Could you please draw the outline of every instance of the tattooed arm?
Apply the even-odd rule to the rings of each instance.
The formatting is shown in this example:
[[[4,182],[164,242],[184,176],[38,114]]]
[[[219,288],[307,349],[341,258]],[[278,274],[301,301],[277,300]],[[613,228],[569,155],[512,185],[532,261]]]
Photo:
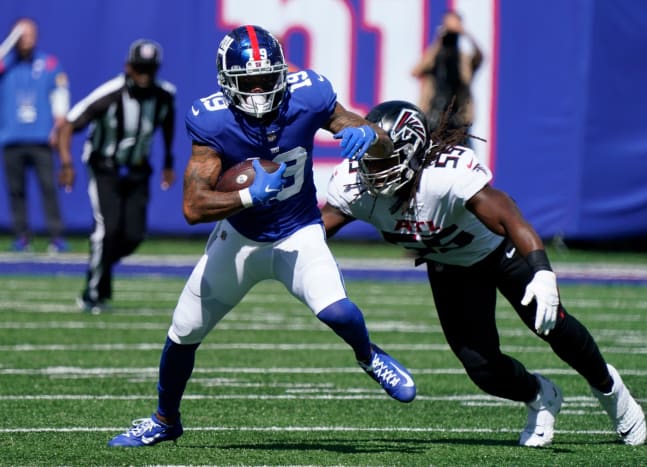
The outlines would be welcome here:
[[[215,186],[222,169],[221,159],[219,154],[211,148],[193,143],[192,150],[184,175],[183,198],[183,213],[186,220],[189,224],[206,223],[223,219],[243,209],[242,203],[238,192],[215,192]]]
[[[381,157],[390,156],[393,152],[393,144],[387,133],[378,126],[373,123],[366,120],[359,115],[344,108],[341,104],[337,103],[332,115],[330,119],[323,128],[335,134],[348,127],[358,127],[364,125],[369,125],[375,130],[378,136],[377,142],[368,148],[368,153],[374,156]]]

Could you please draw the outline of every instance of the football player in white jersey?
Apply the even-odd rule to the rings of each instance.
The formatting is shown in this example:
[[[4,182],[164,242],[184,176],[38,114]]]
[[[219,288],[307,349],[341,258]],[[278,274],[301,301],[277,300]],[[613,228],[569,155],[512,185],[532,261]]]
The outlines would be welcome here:
[[[178,301],[160,361],[157,410],[151,417],[137,420],[129,430],[114,437],[108,444],[117,447],[140,447],[177,439],[183,432],[180,416],[180,402],[194,366],[195,353],[202,340],[230,310],[234,308],[255,284],[268,278],[279,281],[352,348],[360,367],[392,397],[401,402],[413,401],[416,391],[415,383],[407,369],[370,341],[362,312],[347,296],[338,266],[327,245],[317,201],[312,169],[312,152],[315,133],[321,128],[328,130],[340,141],[343,157],[355,158],[367,153],[377,157],[389,155],[394,147],[384,130],[341,106],[329,80],[310,69],[290,73],[280,45],[273,35],[258,26],[247,25],[234,28],[220,43],[217,60],[219,91],[195,101],[184,119],[192,144],[192,152],[184,176],[184,216],[190,224],[218,221],[207,243],[204,254],[195,267]],[[215,189],[219,175],[230,167],[249,158],[269,159],[281,165],[274,173],[267,173],[255,159],[255,177],[251,186],[235,192],[220,192]]]
[[[389,158],[376,158],[369,154],[358,160],[348,160],[336,165],[328,187],[327,203],[321,210],[329,237],[353,220],[360,219],[375,225],[385,240],[411,250],[416,256],[416,264],[426,264],[433,297],[442,328],[450,347],[461,362],[472,381],[487,394],[525,403],[528,411],[527,425],[520,434],[519,445],[541,447],[552,443],[556,416],[563,402],[560,389],[543,375],[529,373],[521,362],[501,352],[495,318],[497,290],[509,301],[527,327],[548,343],[558,356],[584,377],[610,417],[620,438],[628,445],[644,444],[646,431],[644,413],[632,396],[614,367],[606,363],[589,331],[563,308],[561,303],[556,280],[540,238],[508,195],[490,185],[491,171],[479,161],[472,150],[453,144],[464,136],[464,131],[447,131],[440,127],[430,136],[424,113],[413,104],[402,101],[390,101],[377,105],[366,117],[387,131],[394,143],[394,154]]]

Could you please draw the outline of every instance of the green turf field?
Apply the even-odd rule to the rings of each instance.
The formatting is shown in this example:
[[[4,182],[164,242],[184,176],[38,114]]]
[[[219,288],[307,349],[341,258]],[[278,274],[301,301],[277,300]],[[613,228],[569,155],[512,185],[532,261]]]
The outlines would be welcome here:
[[[455,357],[447,350],[425,283],[347,282],[350,296],[364,309],[373,340],[399,358],[415,374],[419,397],[409,405],[393,401],[355,365],[350,349],[275,282],[261,283],[208,337],[197,354],[197,364],[182,407],[185,433],[176,445],[169,443],[133,450],[106,448],[106,442],[136,418],[148,416],[155,409],[157,365],[171,314],[184,279],[150,276],[119,277],[115,282],[115,311],[97,316],[79,313],[72,302],[81,287],[81,276],[16,276],[0,276],[3,292],[0,304],[0,465],[57,466],[183,465],[258,466],[262,465],[339,466],[521,466],[535,465],[628,466],[647,465],[647,447],[633,448],[618,444],[606,417],[584,383],[541,342],[522,326],[508,305],[501,301],[498,316],[503,349],[553,379],[564,390],[565,398],[553,447],[539,450],[518,447],[515,441],[525,421],[525,406],[485,396],[465,376]],[[636,286],[564,286],[561,291],[569,310],[590,328],[608,359],[618,367],[643,407],[647,403],[647,289]],[[200,252],[202,243],[182,244],[186,255]],[[146,248],[161,250],[151,242]]]
[[[564,247],[562,243],[547,241],[546,247],[552,262],[572,262],[579,263],[584,262],[636,264],[647,265],[647,251],[643,248],[636,252],[630,248],[610,250],[580,249]],[[141,244],[136,253],[145,255],[154,254],[174,254],[197,255],[203,251],[207,236],[198,235],[189,237],[152,235]],[[401,258],[407,255],[406,251],[399,247],[378,240],[369,242],[361,242],[345,240],[339,240],[335,237],[330,242],[331,249],[337,256],[348,257],[389,258]],[[74,235],[67,239],[72,253],[88,254],[88,236]],[[37,236],[33,241],[34,253],[41,254],[47,251],[48,238],[41,236]],[[3,232],[0,236],[0,252],[10,250],[12,238]]]

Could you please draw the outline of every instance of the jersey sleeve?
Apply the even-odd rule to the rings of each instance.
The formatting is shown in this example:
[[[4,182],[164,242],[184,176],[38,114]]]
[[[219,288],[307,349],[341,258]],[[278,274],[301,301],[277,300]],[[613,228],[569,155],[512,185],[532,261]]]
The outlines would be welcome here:
[[[198,100],[194,100],[191,106],[187,111],[185,115],[185,125],[187,134],[191,141],[202,144],[207,144],[204,136],[204,129],[197,118],[202,111],[204,110],[200,101]]]
[[[0,77],[13,66],[17,61],[17,54],[13,48],[7,55],[0,60]]]
[[[73,106],[66,115],[66,120],[74,125],[74,131],[79,131],[104,112],[109,107],[111,100],[111,95],[121,90],[125,83],[125,78],[122,74],[115,78],[97,87],[89,94]]]
[[[321,103],[324,110],[330,115],[332,114],[337,102],[337,95],[330,81],[325,77],[314,71],[310,70],[309,71],[312,80],[318,84],[317,89],[321,96]]]
[[[356,171],[352,170],[351,165],[357,161],[345,160],[333,168],[333,172],[329,181],[327,191],[327,203],[338,209],[347,216],[354,217],[351,206],[352,202],[359,194],[359,186],[357,183],[357,178]]]
[[[484,164],[479,161],[476,155],[473,151],[468,149],[466,153],[461,157],[460,164],[459,176],[455,178],[452,190],[455,196],[461,200],[463,205],[492,180],[492,174],[489,168]]]
[[[187,135],[193,143],[210,147],[220,153],[224,152],[218,140],[218,125],[214,125],[212,121],[216,116],[217,112],[208,112],[204,106],[203,99],[195,99],[185,115],[185,125]]]
[[[320,121],[316,122],[321,126],[325,124],[334,111],[337,101],[337,95],[330,81],[325,77],[310,69],[307,69],[288,74],[288,81],[290,94],[296,98],[299,102],[303,102],[308,110],[321,116]]]

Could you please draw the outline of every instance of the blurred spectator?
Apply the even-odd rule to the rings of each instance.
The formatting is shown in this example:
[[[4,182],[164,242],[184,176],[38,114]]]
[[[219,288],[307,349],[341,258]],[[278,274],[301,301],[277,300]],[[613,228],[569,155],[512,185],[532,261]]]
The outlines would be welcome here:
[[[48,251],[55,253],[67,250],[67,246],[62,237],[63,229],[54,172],[54,160],[53,147],[57,145],[58,134],[69,106],[68,78],[55,57],[37,49],[38,29],[34,20],[22,17],[15,24],[10,33],[0,46],[0,143],[3,149],[5,173],[13,222],[14,241],[12,246],[15,251],[31,251],[31,231],[28,220],[27,197],[27,183],[29,168],[33,169],[39,183],[47,230],[50,237]]]
[[[156,78],[162,59],[162,48],[158,43],[147,39],[140,39],[131,44],[125,66],[125,72],[99,86],[70,110],[61,129],[59,148],[62,164],[59,182],[71,191],[75,177],[71,153],[71,133],[90,127],[83,153],[83,162],[87,165],[89,173],[88,191],[93,211],[94,229],[90,236],[90,254],[85,288],[78,300],[79,308],[97,314],[105,308],[112,297],[112,269],[118,261],[134,252],[144,239],[147,227],[147,211],[150,195],[149,184],[152,168],[149,160],[154,134],[158,127],[163,132],[164,154],[161,188],[166,191],[175,180],[174,159],[171,151],[173,139],[175,112],[175,87],[169,82]]]
[[[435,38],[425,50],[421,59],[411,71],[413,76],[422,80],[420,107],[427,115],[432,129],[436,128],[445,111],[452,105],[452,110],[448,117],[448,129],[472,126],[474,116],[473,101],[471,91],[471,84],[475,73],[481,64],[483,59],[482,52],[471,35],[464,30],[460,15],[453,11],[447,11],[444,16]]]

